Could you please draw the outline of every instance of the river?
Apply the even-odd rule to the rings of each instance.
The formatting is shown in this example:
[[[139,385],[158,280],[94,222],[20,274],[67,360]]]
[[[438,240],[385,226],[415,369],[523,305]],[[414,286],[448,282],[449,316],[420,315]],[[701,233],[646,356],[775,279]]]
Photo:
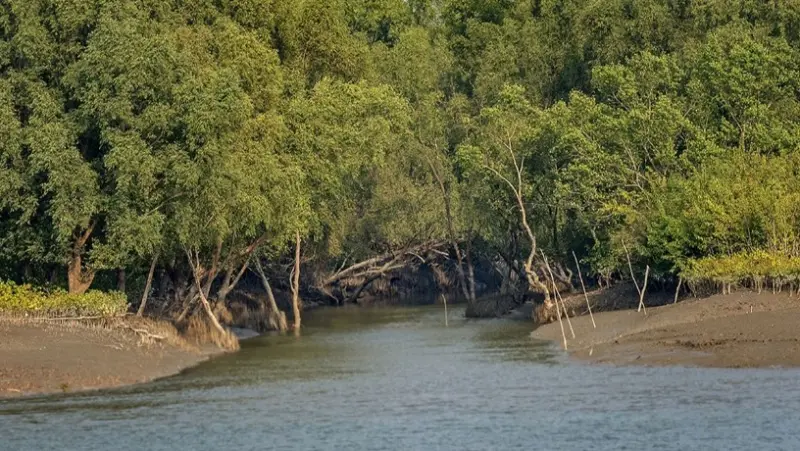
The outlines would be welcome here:
[[[681,368],[617,367],[581,364],[567,359],[554,345],[530,339],[531,324],[526,321],[499,320],[477,321],[463,319],[463,310],[450,309],[449,327],[445,327],[441,309],[429,308],[360,308],[312,311],[304,320],[303,336],[267,336],[245,341],[239,353],[218,358],[173,377],[138,386],[112,390],[0,401],[0,450],[325,450],[447,450],[562,449],[569,450],[718,449],[733,450],[800,449],[800,370],[724,370]]]

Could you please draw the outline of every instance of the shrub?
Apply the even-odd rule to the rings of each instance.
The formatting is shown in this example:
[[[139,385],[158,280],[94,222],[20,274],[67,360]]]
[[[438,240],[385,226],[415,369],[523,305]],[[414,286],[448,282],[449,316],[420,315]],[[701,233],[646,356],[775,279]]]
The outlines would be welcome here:
[[[721,256],[706,257],[699,259],[690,260],[682,274],[687,280],[696,282],[709,281],[720,283],[729,283],[754,282],[757,286],[766,281],[779,285],[786,283],[795,283],[800,281],[800,257],[789,256],[784,254],[761,251],[753,251]]]
[[[48,291],[28,285],[18,285],[12,282],[0,282],[0,313],[13,315],[28,314],[38,316],[112,316],[127,312],[127,301],[124,293],[114,292],[89,291],[84,294],[71,294],[62,289],[56,289]]]

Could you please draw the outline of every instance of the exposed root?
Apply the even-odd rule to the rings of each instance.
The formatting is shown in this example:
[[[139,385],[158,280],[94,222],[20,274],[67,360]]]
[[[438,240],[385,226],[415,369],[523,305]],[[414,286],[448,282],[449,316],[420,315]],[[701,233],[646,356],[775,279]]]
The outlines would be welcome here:
[[[600,289],[587,292],[586,297],[581,293],[570,296],[566,296],[563,300],[566,308],[566,313],[570,318],[589,314],[589,308],[595,312],[609,311],[625,309],[636,309],[639,304],[641,292],[632,284],[620,284],[607,288]],[[558,320],[556,309],[552,306],[548,308],[545,304],[535,304],[532,313],[532,318],[536,324],[548,324]],[[673,293],[663,292],[648,293],[648,306],[659,306],[674,302]],[[565,313],[561,311],[562,317]]]
[[[144,344],[151,344],[157,341],[161,341],[166,339],[166,336],[162,335],[151,334],[148,330],[144,329],[136,328],[129,326],[126,328],[138,334],[139,334],[141,342]]]

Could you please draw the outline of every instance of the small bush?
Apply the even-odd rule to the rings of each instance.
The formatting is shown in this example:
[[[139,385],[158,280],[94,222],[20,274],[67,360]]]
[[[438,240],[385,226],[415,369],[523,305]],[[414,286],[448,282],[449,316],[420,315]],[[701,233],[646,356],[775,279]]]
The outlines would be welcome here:
[[[786,283],[796,283],[800,281],[800,257],[796,257],[782,254],[763,251],[754,251],[722,256],[707,257],[690,261],[682,275],[689,281],[697,282],[706,281],[721,283],[730,283],[753,282],[758,285],[767,282],[780,285]]]
[[[47,291],[28,285],[18,285],[12,282],[0,282],[0,313],[16,315],[27,314],[38,316],[112,316],[122,314],[127,311],[127,301],[124,293],[114,292],[89,291],[81,295],[69,293],[61,289]]]

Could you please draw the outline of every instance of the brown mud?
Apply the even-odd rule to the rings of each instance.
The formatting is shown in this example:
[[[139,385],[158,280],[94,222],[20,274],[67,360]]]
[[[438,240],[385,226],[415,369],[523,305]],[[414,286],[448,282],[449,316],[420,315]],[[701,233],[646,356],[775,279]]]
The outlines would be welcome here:
[[[732,368],[779,367],[800,367],[800,298],[785,293],[756,293],[743,291],[725,295],[717,295],[701,299],[692,299],[672,304],[647,309],[647,315],[634,309],[595,313],[596,330],[588,315],[571,318],[576,337],[572,340],[568,325],[564,323],[570,354],[576,358],[598,363],[658,366],[676,365],[685,366]],[[556,322],[541,326],[532,333],[532,337],[562,343],[560,325]]]
[[[186,340],[167,322],[136,318],[94,321],[58,321],[38,319],[0,318],[0,398],[5,397],[109,388],[146,382],[178,373],[182,370],[195,365],[222,351],[217,346],[200,346]]]

